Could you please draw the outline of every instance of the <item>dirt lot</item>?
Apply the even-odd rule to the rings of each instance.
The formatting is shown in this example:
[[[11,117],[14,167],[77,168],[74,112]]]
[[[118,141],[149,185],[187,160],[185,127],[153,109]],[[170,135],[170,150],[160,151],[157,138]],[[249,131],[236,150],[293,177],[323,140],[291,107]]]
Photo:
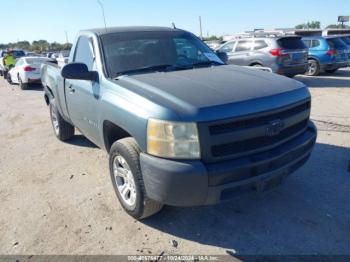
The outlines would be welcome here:
[[[188,208],[165,207],[161,213],[141,223],[126,215],[117,201],[108,174],[108,155],[78,134],[70,143],[59,142],[54,136],[49,120],[49,113],[43,99],[43,91],[38,87],[22,92],[18,86],[11,86],[1,79],[0,86],[0,254],[160,254],[163,250],[167,254],[226,254],[226,250],[242,254],[350,254],[350,172],[347,171],[350,157],[350,70],[341,70],[337,74],[318,77],[296,77],[310,86],[313,97],[312,117],[320,129],[317,145],[309,162],[277,189],[262,196],[250,195],[230,203],[212,207]],[[171,239],[178,242],[177,249],[170,244]]]

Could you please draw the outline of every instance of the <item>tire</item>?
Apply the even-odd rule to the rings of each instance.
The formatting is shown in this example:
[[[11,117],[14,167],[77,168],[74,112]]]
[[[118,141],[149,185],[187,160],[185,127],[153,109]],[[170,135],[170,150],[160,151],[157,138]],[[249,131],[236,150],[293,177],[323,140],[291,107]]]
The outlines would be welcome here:
[[[309,66],[308,71],[304,74],[310,76],[315,76],[319,75],[320,71],[320,66],[318,62],[317,61],[313,59],[309,59],[308,62]]]
[[[6,79],[8,83],[12,85],[13,84],[12,81],[11,76],[8,72],[7,77]]]
[[[330,70],[325,70],[326,73],[334,73],[339,69],[332,69]]]
[[[7,73],[8,73],[5,69],[5,71],[3,71],[2,77],[3,75],[4,79],[7,79]]]
[[[0,74],[0,76],[3,76],[3,71],[1,69]]]
[[[140,151],[136,141],[132,138],[125,138],[115,142],[112,146],[109,155],[109,163],[111,180],[118,199],[124,209],[129,215],[138,220],[140,220],[153,215],[161,210],[163,206],[162,204],[148,198],[146,194],[139,160]],[[117,168],[123,170],[123,172],[119,171],[117,173]],[[123,174],[124,178],[116,174]],[[120,191],[125,191],[124,194]]]
[[[54,100],[52,100],[49,105],[50,113],[50,117],[55,136],[61,141],[65,141],[69,139],[74,136],[75,128],[71,124],[67,122],[63,119],[55,105]]]
[[[18,76],[18,81],[21,89],[24,90],[28,88],[28,84],[27,83],[23,83],[22,79]]]

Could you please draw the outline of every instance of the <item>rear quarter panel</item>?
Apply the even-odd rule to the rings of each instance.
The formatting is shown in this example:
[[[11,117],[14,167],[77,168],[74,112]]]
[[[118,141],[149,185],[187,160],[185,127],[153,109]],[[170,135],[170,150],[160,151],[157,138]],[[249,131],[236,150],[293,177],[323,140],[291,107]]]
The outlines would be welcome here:
[[[61,74],[61,69],[56,65],[52,63],[44,63],[41,68],[41,74],[42,84],[44,88],[46,95],[48,95],[50,99],[55,99],[55,103],[59,111],[63,117],[67,120],[69,120],[69,117],[65,100],[64,80]]]

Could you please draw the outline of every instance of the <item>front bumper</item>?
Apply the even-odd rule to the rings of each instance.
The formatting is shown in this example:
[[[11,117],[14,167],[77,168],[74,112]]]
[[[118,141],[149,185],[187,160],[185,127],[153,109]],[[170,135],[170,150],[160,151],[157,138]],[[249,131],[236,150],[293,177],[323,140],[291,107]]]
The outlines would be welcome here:
[[[281,183],[286,177],[304,164],[308,159],[316,142],[317,132],[315,125],[311,121],[306,131],[297,137],[267,152],[259,153],[253,156],[211,164],[207,164],[200,161],[178,161],[159,158],[151,156],[147,154],[141,153],[140,158],[141,167],[146,193],[148,197],[161,203],[174,206],[193,206],[214,204],[231,199],[242,194],[253,191],[265,191]]]

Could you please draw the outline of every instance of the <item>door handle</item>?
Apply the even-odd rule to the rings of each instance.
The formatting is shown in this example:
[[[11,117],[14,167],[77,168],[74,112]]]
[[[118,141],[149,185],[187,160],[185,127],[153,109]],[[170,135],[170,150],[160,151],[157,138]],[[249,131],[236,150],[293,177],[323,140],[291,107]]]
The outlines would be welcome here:
[[[69,85],[68,88],[70,93],[72,94],[76,91],[75,90],[72,85]]]

